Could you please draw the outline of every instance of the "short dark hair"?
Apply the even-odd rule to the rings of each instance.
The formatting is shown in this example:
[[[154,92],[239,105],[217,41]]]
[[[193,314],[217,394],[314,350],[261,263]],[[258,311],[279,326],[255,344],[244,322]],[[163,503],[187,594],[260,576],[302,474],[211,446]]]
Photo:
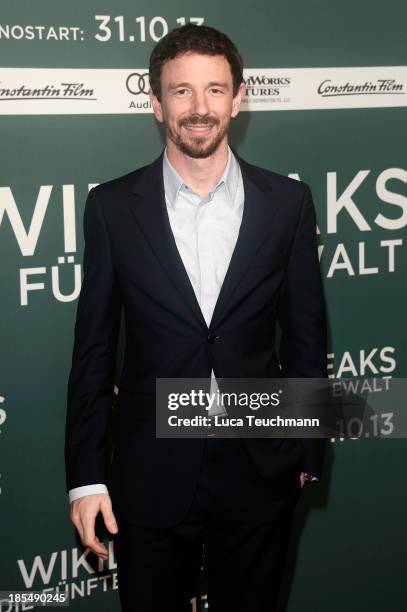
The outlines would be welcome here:
[[[156,97],[161,101],[161,67],[169,60],[189,52],[207,55],[223,55],[229,63],[231,69],[233,82],[233,97],[237,94],[239,87],[243,81],[243,60],[234,43],[223,33],[211,27],[203,25],[199,26],[195,24],[188,23],[171,31],[158,42],[151,53],[149,65],[149,78],[151,90]]]

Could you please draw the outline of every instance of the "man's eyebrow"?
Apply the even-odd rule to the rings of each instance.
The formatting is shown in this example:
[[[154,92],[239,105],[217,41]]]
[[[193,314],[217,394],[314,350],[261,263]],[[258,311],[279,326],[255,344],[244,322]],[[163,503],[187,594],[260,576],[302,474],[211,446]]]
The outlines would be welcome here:
[[[228,89],[229,86],[227,82],[223,82],[213,81],[209,83],[208,86],[213,87],[215,86],[225,88],[223,89]]]
[[[182,82],[178,83],[169,83],[168,88],[169,91],[172,91],[176,89],[181,87],[185,87],[189,88],[193,87],[191,83],[187,82]],[[229,86],[227,82],[212,81],[208,83],[208,87],[215,87],[213,86],[221,87],[227,90]]]
[[[179,83],[169,83],[168,88],[169,91],[173,90],[180,87],[191,87],[191,84],[187,82],[181,82]]]

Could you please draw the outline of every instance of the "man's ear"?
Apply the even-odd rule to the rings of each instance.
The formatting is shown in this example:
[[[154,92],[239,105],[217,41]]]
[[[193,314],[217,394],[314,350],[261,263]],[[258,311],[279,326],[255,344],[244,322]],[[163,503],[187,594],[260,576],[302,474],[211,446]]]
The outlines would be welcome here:
[[[149,94],[150,100],[155,116],[160,123],[163,123],[163,114],[161,104],[157,97],[154,94],[150,87]]]
[[[242,82],[238,90],[236,95],[233,99],[232,104],[232,110],[231,117],[233,118],[237,116],[240,110],[241,101],[243,96],[244,95],[246,90],[246,86],[244,82]]]

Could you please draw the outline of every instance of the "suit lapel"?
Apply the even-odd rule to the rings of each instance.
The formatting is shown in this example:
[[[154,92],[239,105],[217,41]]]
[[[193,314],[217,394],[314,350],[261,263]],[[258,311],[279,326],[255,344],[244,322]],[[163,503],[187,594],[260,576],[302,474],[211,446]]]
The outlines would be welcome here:
[[[162,266],[178,290],[181,297],[186,303],[198,324],[206,330],[208,329],[194,291],[178,250],[171,228],[166,207],[163,179],[162,164],[163,154],[158,159],[145,169],[142,175],[133,188],[134,200],[131,205],[131,209],[140,228]]]
[[[253,166],[243,161],[234,150],[234,154],[238,160],[242,174],[244,189],[244,207],[242,220],[237,241],[232,256],[213,314],[210,326],[214,330],[227,315],[228,311],[233,305],[233,294],[240,283],[244,281],[244,276],[251,262],[266,239],[272,240],[273,225],[272,220],[276,210],[271,194],[271,187],[260,172]]]
[[[187,305],[196,322],[207,332],[208,328],[177,247],[171,228],[166,207],[164,190],[161,155],[155,162],[145,168],[133,187],[134,200],[131,204],[132,213],[159,261]],[[272,221],[276,208],[270,195],[271,187],[258,169],[245,162],[234,152],[241,169],[245,196],[243,215],[238,237],[224,281],[216,303],[209,329],[215,329],[233,305],[233,295],[255,255],[266,239],[272,239],[273,226]]]

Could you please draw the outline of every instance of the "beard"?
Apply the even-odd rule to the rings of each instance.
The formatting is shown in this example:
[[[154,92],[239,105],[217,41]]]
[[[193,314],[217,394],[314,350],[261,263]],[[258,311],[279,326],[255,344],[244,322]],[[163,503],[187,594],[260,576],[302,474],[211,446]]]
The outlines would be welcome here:
[[[218,148],[228,131],[230,119],[223,124],[217,117],[206,115],[192,115],[179,120],[177,126],[177,130],[172,129],[169,125],[166,125],[168,136],[181,152],[192,158],[201,159],[210,157]],[[189,139],[182,137],[182,127],[193,126],[198,126],[202,126],[206,125],[219,127],[214,136],[201,137],[192,135]]]

